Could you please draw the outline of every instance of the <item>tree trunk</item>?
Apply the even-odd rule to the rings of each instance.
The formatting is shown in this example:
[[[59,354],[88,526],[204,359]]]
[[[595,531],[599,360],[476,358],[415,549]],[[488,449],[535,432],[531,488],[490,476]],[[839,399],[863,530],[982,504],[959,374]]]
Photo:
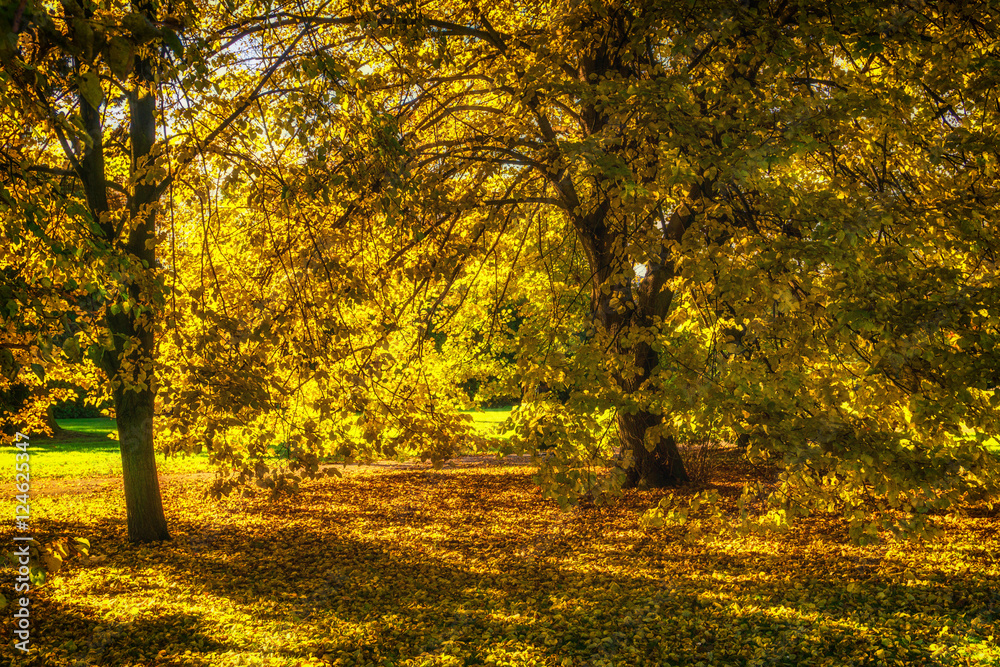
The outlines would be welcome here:
[[[155,387],[153,362],[154,342],[152,309],[147,309],[137,316],[135,306],[128,311],[107,312],[106,323],[114,341],[114,348],[104,352],[101,360],[103,369],[114,385],[113,395],[123,467],[123,479],[129,540],[133,542],[157,541],[170,539],[162,504],[155,460],[153,421],[155,410]],[[134,282],[128,285],[128,294],[137,302],[141,295],[140,287]]]
[[[54,415],[54,405],[47,406],[45,419],[47,427],[49,428],[53,438],[64,433],[64,429],[59,426]]]
[[[585,249],[593,275],[592,292],[592,311],[595,324],[613,341],[608,346],[632,362],[631,372],[616,374],[614,380],[625,395],[634,396],[637,392],[654,390],[646,384],[655,374],[660,364],[659,355],[644,338],[625,346],[622,341],[630,340],[630,333],[651,329],[656,321],[665,318],[670,311],[673,295],[667,284],[674,275],[674,265],[665,245],[661,254],[661,261],[648,263],[646,274],[638,284],[622,279],[619,269],[625,259],[616,254],[614,237],[607,224],[609,205],[594,207],[589,216],[574,221],[578,234]],[[647,431],[662,424],[662,414],[641,409],[630,413],[619,411],[618,424],[626,475],[624,487],[658,488],[682,485],[690,480],[673,436],[658,437],[651,449],[647,449]],[[690,207],[674,211],[663,230],[665,238],[679,242],[691,219]],[[701,186],[694,185],[688,195],[692,200],[701,196]]]
[[[595,280],[592,298],[592,310],[595,321],[614,342],[612,347],[617,353],[632,362],[633,372],[618,374],[613,379],[625,395],[634,396],[639,392],[651,390],[647,383],[654,375],[659,365],[658,355],[646,341],[638,341],[627,347],[620,341],[627,340],[631,331],[652,326],[655,317],[663,317],[669,310],[673,295],[664,285],[667,273],[673,266],[653,268],[640,284],[634,288],[628,283],[613,285],[609,294],[601,290],[602,280]],[[658,437],[651,450],[647,448],[647,431],[662,424],[662,415],[643,409],[633,412],[619,411],[617,421],[626,475],[624,488],[661,488],[681,485],[690,480],[673,436]],[[601,250],[613,246],[602,234],[589,239],[590,259],[596,277],[607,276],[618,263],[612,255]],[[631,308],[617,308],[616,304],[629,303]]]
[[[689,479],[681,456],[673,436],[662,437],[651,452],[645,445],[645,436],[648,429],[661,423],[661,417],[645,412],[633,414],[620,413],[617,420],[623,448],[630,460],[629,464],[625,469],[625,476],[624,488],[658,488],[676,486],[685,483]]]
[[[133,542],[144,542],[166,540],[170,537],[163,509],[156,467],[153,434],[154,392],[147,390],[138,392],[120,389],[114,392],[120,448],[122,457],[124,486],[129,540]]]
[[[595,325],[608,339],[608,349],[632,361],[632,368],[614,372],[612,379],[626,397],[658,389],[649,383],[659,368],[659,356],[641,336],[638,343],[630,334],[650,330],[669,313],[673,295],[667,284],[676,272],[671,250],[672,242],[679,244],[703,195],[703,182],[692,182],[685,205],[676,206],[665,221],[661,209],[651,210],[637,226],[636,238],[655,230],[662,232],[663,241],[655,260],[648,263],[646,275],[635,285],[625,268],[632,260],[625,251],[628,240],[620,207],[613,205],[610,194],[621,186],[614,176],[597,176],[597,184],[588,188],[593,198],[584,202],[570,171],[561,164],[551,163],[544,172],[571,220],[591,268],[592,303],[591,311]],[[651,451],[646,448],[648,430],[662,424],[663,415],[642,407],[636,412],[619,411],[618,426],[626,467],[626,486],[664,487],[681,485],[689,479],[673,437],[658,437]],[[633,77],[639,73],[620,58],[630,47],[629,20],[614,20],[607,34],[579,59],[579,80],[591,81],[611,75]],[[624,134],[607,132],[611,120],[604,108],[587,102],[581,110],[580,119],[587,135],[602,135],[602,150],[625,157],[640,154],[645,148],[637,144],[627,145]],[[534,113],[540,133],[556,157],[562,152],[549,119],[539,109],[537,98],[529,98],[528,106]],[[642,186],[650,184],[651,176],[637,179]],[[650,58],[649,66],[655,70],[656,63]],[[655,170],[655,160],[647,164]]]
[[[628,463],[625,469],[626,476],[623,488],[658,488],[678,486],[690,480],[673,436],[659,437],[651,450],[647,446],[647,433],[650,428],[660,426],[663,420],[661,415],[642,410],[634,413],[618,412],[617,423],[624,454]],[[631,350],[638,374],[629,378],[619,378],[619,385],[629,394],[642,390],[642,386],[653,374],[659,362],[656,354],[647,343],[642,342],[635,345]]]
[[[161,499],[155,460],[153,421],[155,410],[155,383],[153,359],[155,353],[154,322],[156,311],[151,288],[155,283],[153,276],[144,274],[145,286],[132,279],[127,286],[127,293],[135,305],[128,311],[108,316],[108,324],[117,341],[130,339],[135,347],[127,352],[116,345],[118,377],[127,381],[114,393],[123,468],[129,538],[133,543],[170,539]],[[130,116],[130,140],[132,152],[132,173],[144,176],[146,170],[151,169],[155,136],[155,80],[152,62],[146,58],[136,59],[134,74],[139,83],[127,94]],[[141,177],[135,185],[130,204],[130,214],[134,225],[125,244],[127,253],[142,261],[147,271],[153,271],[156,263],[155,246],[156,185]],[[155,14],[147,2],[141,5],[151,17]]]
[[[129,540],[133,542],[157,541],[170,539],[161,499],[155,460],[153,421],[155,410],[155,400],[153,310],[147,307],[137,314],[138,306],[132,306],[127,313],[122,309],[117,312],[109,311],[106,316],[107,327],[114,341],[114,348],[103,353],[102,364],[105,372],[114,385],[113,394],[123,466],[123,479]],[[143,302],[143,295],[140,286],[133,282],[127,285],[127,293],[134,302]]]

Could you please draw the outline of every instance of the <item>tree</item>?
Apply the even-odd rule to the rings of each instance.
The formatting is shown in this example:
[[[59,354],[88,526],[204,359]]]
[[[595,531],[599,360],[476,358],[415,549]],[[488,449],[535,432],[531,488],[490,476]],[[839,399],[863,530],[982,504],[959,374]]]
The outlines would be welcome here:
[[[274,55],[265,47],[258,48],[260,71],[242,71],[236,65],[222,88],[208,74],[212,58],[228,56],[235,42],[223,43],[211,27],[218,16],[187,3],[180,14],[153,2],[101,4],[66,0],[57,14],[41,2],[4,2],[0,16],[5,130],[17,139],[9,146],[3,201],[7,236],[23,254],[7,261],[33,266],[25,289],[7,294],[5,318],[13,322],[30,310],[50,326],[36,328],[32,349],[42,366],[51,364],[53,335],[73,341],[62,350],[69,357],[80,357],[82,348],[106,376],[112,395],[122,456],[129,537],[133,542],[169,539],[155,467],[156,334],[165,305],[164,265],[157,253],[158,240],[165,232],[159,222],[163,199],[188,164],[260,97],[271,93],[266,87],[276,69],[288,59],[298,41],[293,35]],[[226,112],[207,130],[197,126],[187,133],[168,131],[165,101],[169,96],[173,123],[185,119],[186,95],[214,84]],[[47,279],[45,299],[30,292],[44,280],[36,271],[42,266],[60,280]],[[191,27],[186,46],[177,31]],[[24,130],[38,126],[40,134]]]
[[[745,443],[748,456],[781,461],[784,476],[772,499],[787,514],[841,508],[860,532],[871,501],[884,510],[941,508],[996,489],[997,461],[983,446],[999,425],[992,376],[997,365],[996,248],[992,209],[997,193],[995,20],[989,7],[793,2],[700,3],[559,1],[491,6],[441,0],[418,6],[376,3],[265,5],[191,12],[184,45],[149,8],[110,17],[87,52],[96,19],[66,6],[66,30],[49,31],[41,10],[10,8],[10,22],[38,27],[4,52],[4,70],[21,92],[19,112],[45,118],[77,176],[95,239],[85,250],[103,262],[99,308],[109,335],[96,357],[115,379],[122,409],[153,417],[151,313],[193,323],[160,339],[165,428],[175,449],[194,431],[225,470],[218,489],[255,477],[277,490],[283,482],[262,460],[278,423],[305,454],[294,463],[312,474],[319,454],[390,456],[410,447],[431,460],[446,457],[470,430],[458,411],[469,404],[463,384],[476,374],[525,395],[515,418],[516,441],[529,448],[558,442],[542,481],[577,494],[605,487],[592,468],[617,463],[623,485],[670,486],[688,479],[680,444],[712,439]],[[98,111],[109,74],[129,93],[129,177],[115,182]],[[172,61],[163,45],[185,53],[186,69],[175,78],[164,124],[187,134],[146,144],[156,113],[146,92]],[[156,202],[171,191],[170,270],[155,266]],[[48,162],[37,152],[17,162],[54,193],[73,172]],[[43,201],[34,185],[17,195],[19,211]],[[45,60],[45,39],[76,58]],[[50,94],[38,71],[58,82],[69,98]],[[77,125],[59,105],[82,98]],[[128,436],[151,451],[152,429]],[[46,66],[25,70],[26,54]]]
[[[870,493],[888,508],[944,507],[995,487],[996,461],[982,445],[997,430],[996,398],[985,379],[996,360],[996,239],[989,222],[996,191],[995,146],[988,132],[996,120],[993,36],[998,28],[988,8],[916,7],[851,3],[550,3],[533,11],[442,2],[416,9],[369,6],[356,23],[308,9],[280,11],[283,20],[325,27],[325,56],[354,64],[352,73],[317,66],[312,75],[327,79],[338,103],[314,110],[327,121],[296,158],[304,207],[323,208],[309,197],[363,172],[377,204],[343,206],[332,227],[317,220],[316,237],[340,237],[349,226],[363,243],[353,257],[319,258],[329,273],[350,267],[393,289],[364,290],[378,305],[380,326],[359,333],[360,348],[407,339],[412,350],[433,331],[462,324],[458,313],[485,258],[514,253],[529,218],[563,230],[588,270],[559,286],[559,297],[589,290],[589,316],[576,324],[577,337],[561,335],[563,387],[571,392],[562,408],[595,415],[613,409],[624,451],[625,484],[672,485],[687,479],[677,441],[707,438],[749,442],[749,454],[780,459],[786,469],[778,499],[792,512],[841,506],[858,518]],[[539,375],[534,349],[552,349],[552,340],[521,348],[526,380]],[[509,267],[522,285],[539,272],[519,254]],[[406,368],[398,345],[376,369]],[[345,292],[333,286],[326,298],[341,299]],[[401,307],[420,316],[395,318]]]

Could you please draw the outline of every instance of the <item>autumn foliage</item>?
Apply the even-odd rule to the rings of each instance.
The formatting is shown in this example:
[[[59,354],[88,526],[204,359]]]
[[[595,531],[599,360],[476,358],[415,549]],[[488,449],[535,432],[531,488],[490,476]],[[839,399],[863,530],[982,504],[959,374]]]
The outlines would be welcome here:
[[[52,436],[52,405],[79,397],[114,418],[121,464],[107,489],[69,465],[78,485],[50,480],[31,492],[37,528],[32,577],[49,579],[38,598],[40,648],[21,662],[36,665],[242,664],[789,665],[996,663],[996,504],[1000,495],[1000,304],[997,221],[1000,192],[1000,13],[991,2],[569,0],[393,3],[371,0],[121,2],[0,0],[0,413],[4,454],[16,431]],[[457,455],[516,455],[526,467],[441,471]],[[418,465],[417,470],[337,476],[345,465]],[[510,417],[488,433],[472,415],[503,405]],[[163,455],[174,471],[207,464],[211,472],[164,478]]]
[[[684,452],[738,443],[753,461],[779,465],[781,480],[771,499],[784,521],[832,510],[848,518],[858,539],[884,529],[920,536],[928,513],[997,497],[997,379],[996,192],[996,16],[987,5],[909,7],[895,3],[545,3],[481,8],[444,0],[416,8],[366,3],[93,6],[67,2],[56,12],[31,1],[4,5],[2,120],[5,135],[3,353],[5,391],[34,386],[25,418],[75,384],[113,403],[122,447],[131,540],[160,540],[170,535],[159,501],[153,451],[206,451],[219,468],[213,491],[224,494],[253,481],[280,491],[316,474],[323,457],[349,461],[413,455],[434,462],[483,443],[460,411],[499,400],[515,402],[509,447],[523,453],[548,451],[541,482],[566,504],[620,488],[681,486],[691,480]],[[291,453],[288,469],[274,469],[265,459],[277,442]]]

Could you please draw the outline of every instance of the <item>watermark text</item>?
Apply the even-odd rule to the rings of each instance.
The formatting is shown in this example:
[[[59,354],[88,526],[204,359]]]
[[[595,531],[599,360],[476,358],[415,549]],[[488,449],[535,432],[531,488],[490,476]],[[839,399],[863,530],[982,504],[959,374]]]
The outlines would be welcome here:
[[[33,541],[30,535],[30,468],[29,437],[19,432],[15,436],[15,480],[16,502],[14,516],[16,531],[14,537],[14,556],[17,560],[14,591],[21,596],[13,600],[14,633],[16,640],[15,647],[26,654],[29,650],[30,634],[30,577],[30,545]]]

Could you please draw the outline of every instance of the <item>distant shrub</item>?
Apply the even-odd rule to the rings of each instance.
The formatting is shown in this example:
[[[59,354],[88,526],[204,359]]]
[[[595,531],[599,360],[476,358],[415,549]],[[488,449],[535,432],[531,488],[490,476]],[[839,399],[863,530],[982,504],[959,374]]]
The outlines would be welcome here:
[[[111,407],[109,406],[96,406],[85,402],[83,397],[79,396],[74,400],[60,401],[55,404],[53,410],[54,418],[59,419],[99,418],[104,416],[100,410],[104,407]]]

